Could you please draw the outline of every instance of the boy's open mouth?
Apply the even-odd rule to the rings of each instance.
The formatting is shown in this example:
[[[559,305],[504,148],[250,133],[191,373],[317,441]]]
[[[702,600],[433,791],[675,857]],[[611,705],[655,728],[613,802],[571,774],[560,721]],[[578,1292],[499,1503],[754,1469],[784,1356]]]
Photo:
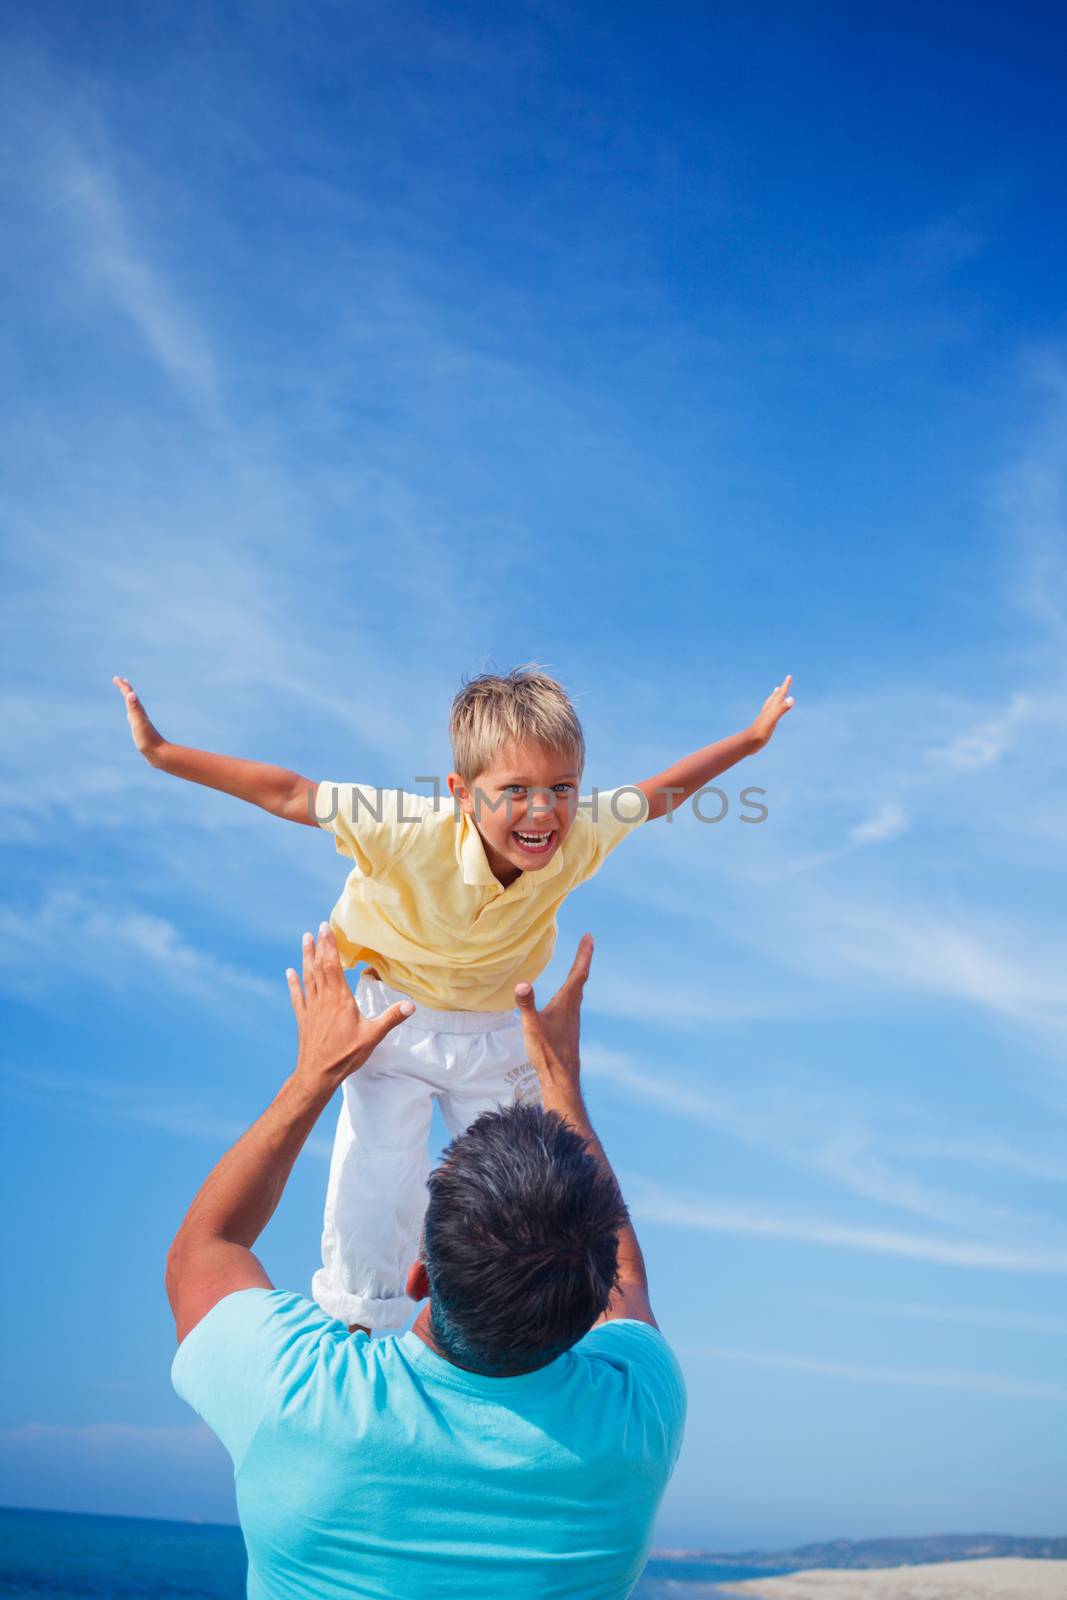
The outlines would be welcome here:
[[[525,853],[533,855],[543,855],[550,850],[556,835],[556,829],[545,832],[537,832],[513,830],[512,836],[521,850]]]

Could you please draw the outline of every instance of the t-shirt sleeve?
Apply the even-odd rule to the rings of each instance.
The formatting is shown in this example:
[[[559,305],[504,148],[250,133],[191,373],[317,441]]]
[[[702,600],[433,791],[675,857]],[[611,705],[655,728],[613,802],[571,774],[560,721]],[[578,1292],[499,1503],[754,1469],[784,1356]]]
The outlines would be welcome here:
[[[588,1357],[605,1361],[625,1374],[629,1382],[630,1403],[637,1413],[643,1435],[651,1447],[656,1448],[668,1476],[673,1471],[683,1439],[687,1405],[686,1385],[681,1368],[669,1344],[660,1331],[649,1324],[629,1319],[614,1319],[593,1329],[575,1347],[576,1352]]]
[[[609,853],[647,819],[649,809],[647,800],[642,791],[633,785],[609,791],[594,791],[591,796],[580,801],[579,816],[585,818],[584,827],[587,835],[589,852],[581,882],[596,874]]]
[[[338,853],[350,857],[364,876],[372,877],[381,874],[412,839],[420,824],[425,797],[409,795],[402,791],[349,783],[341,784],[327,781],[319,784],[315,799],[315,816],[319,826],[333,834]]]
[[[317,1305],[292,1292],[249,1288],[223,1297],[181,1342],[172,1365],[172,1383],[177,1392],[217,1434],[238,1469],[261,1422],[305,1376],[318,1357],[322,1340],[348,1336],[344,1326],[325,1315]]]

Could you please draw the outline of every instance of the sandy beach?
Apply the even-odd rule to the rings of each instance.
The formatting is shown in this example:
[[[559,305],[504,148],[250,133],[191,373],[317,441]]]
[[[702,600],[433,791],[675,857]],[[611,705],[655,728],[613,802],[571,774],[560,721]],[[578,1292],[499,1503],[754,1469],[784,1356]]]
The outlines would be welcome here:
[[[754,1600],[1067,1600],[1067,1561],[1003,1558],[867,1570],[813,1570],[781,1577],[751,1580],[732,1586],[722,1593]]]

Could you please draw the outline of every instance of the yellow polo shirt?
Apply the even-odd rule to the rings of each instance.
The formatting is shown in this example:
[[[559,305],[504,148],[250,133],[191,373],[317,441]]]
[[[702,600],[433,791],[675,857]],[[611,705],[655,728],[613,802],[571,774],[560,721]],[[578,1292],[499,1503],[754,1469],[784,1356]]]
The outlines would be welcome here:
[[[384,982],[432,1009],[468,1011],[513,1010],[515,983],[535,980],[548,964],[556,944],[558,907],[572,890],[592,876],[623,837],[644,819],[647,809],[642,795],[633,787],[599,793],[580,804],[567,835],[543,870],[523,873],[505,889],[491,870],[478,829],[465,813],[456,819],[450,798],[439,801],[397,790],[325,782],[316,791],[316,818],[334,836],[337,851],[355,861],[330,920],[345,967],[372,962]]]

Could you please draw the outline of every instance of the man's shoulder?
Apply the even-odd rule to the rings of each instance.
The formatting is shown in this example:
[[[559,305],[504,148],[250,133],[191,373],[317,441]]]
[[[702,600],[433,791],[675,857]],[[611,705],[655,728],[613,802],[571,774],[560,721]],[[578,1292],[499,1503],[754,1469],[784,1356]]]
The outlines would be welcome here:
[[[347,1329],[306,1298],[288,1291],[248,1287],[223,1296],[183,1338],[172,1364],[172,1385],[220,1437],[238,1465],[255,1433],[266,1417],[306,1384],[308,1376],[335,1347],[349,1338]]]
[[[673,1414],[684,1415],[686,1400],[685,1382],[681,1367],[668,1341],[656,1326],[635,1319],[617,1318],[597,1325],[573,1347],[573,1353],[584,1361],[603,1363],[626,1374],[628,1378],[654,1395],[658,1403]]]
[[[668,1341],[659,1328],[651,1323],[634,1318],[617,1317],[597,1324],[572,1347],[575,1352],[584,1355],[631,1361],[650,1360],[668,1361],[676,1364],[676,1359]]]
[[[266,1394],[272,1388],[283,1390],[323,1352],[350,1337],[346,1326],[325,1314],[317,1304],[294,1292],[276,1289],[250,1288],[227,1294],[191,1329],[179,1346],[172,1365],[172,1382],[179,1393],[198,1408],[198,1397],[207,1394],[224,1401],[227,1390],[243,1387]]]

